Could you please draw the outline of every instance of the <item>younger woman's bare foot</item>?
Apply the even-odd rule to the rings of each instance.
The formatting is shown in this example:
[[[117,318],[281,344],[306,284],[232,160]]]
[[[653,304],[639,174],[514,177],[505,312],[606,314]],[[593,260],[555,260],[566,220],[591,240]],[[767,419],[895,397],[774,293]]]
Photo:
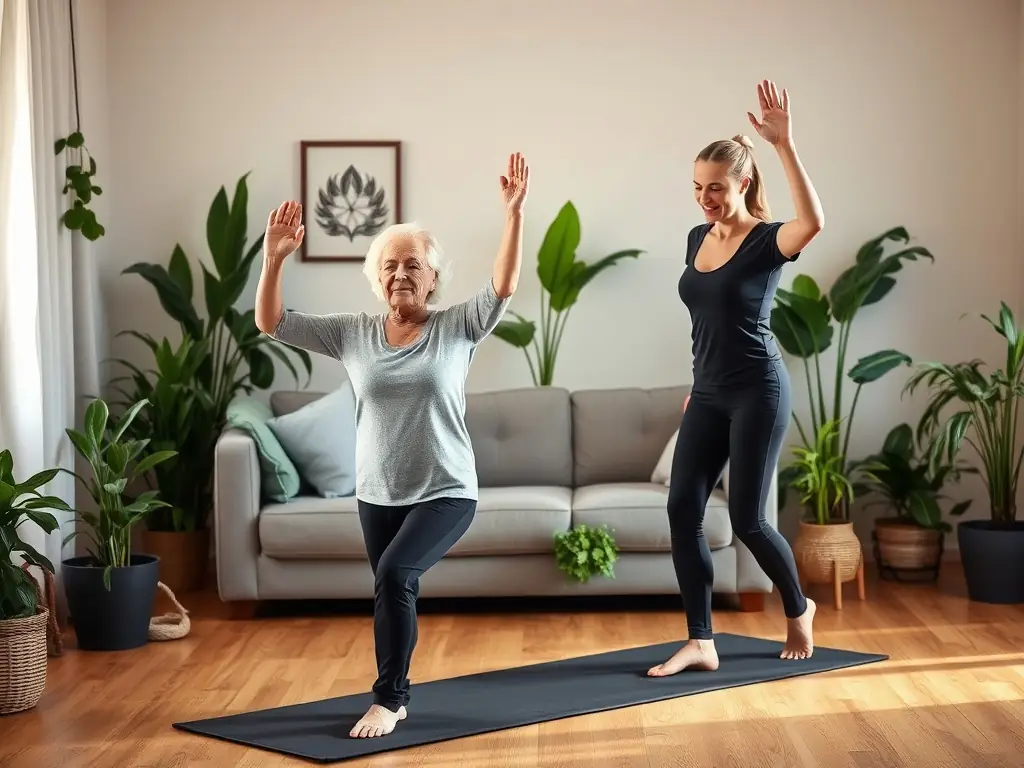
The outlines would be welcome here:
[[[356,724],[350,732],[350,736],[357,738],[370,738],[383,736],[391,733],[399,721],[407,718],[407,709],[402,705],[397,713],[377,704],[373,704],[366,713]]]
[[[816,603],[807,597],[807,608],[802,615],[794,619],[787,619],[788,628],[786,642],[780,655],[782,659],[810,659],[813,652],[813,620],[816,610]]]
[[[683,647],[667,661],[650,669],[647,674],[651,676],[666,676],[673,675],[686,669],[705,671],[716,671],[719,666],[719,659],[713,640],[689,640]]]

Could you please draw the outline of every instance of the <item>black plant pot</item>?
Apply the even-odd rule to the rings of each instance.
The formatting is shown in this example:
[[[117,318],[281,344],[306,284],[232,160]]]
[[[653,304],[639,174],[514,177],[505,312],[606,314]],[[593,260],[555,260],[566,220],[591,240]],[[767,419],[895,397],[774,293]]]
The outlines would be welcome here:
[[[968,595],[972,601],[997,604],[1018,604],[1024,602],[1024,521],[995,525],[990,520],[974,520],[958,523],[957,530],[960,556],[964,571]]]
[[[112,568],[110,574],[110,591],[106,589],[103,578],[104,568],[96,565],[92,556],[75,557],[62,561],[63,579],[69,611],[73,619],[79,650],[116,651],[140,647],[148,643],[148,631],[156,595],[159,573],[159,561],[157,557],[141,554],[131,554],[129,567]]]

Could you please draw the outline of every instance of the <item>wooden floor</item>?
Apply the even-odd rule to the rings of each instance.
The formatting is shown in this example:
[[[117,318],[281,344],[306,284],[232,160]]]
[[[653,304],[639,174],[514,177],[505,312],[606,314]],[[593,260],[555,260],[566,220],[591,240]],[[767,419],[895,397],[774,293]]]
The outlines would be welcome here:
[[[858,602],[854,585],[848,585],[842,612],[833,609],[829,586],[811,588],[818,603],[817,639],[820,644],[891,655],[890,661],[858,668],[723,691],[521,728],[347,762],[346,766],[564,767],[691,766],[866,768],[878,766],[1024,766],[1024,608],[979,605],[966,600],[958,565],[947,565],[938,585],[904,585],[881,582],[869,571],[866,602]],[[234,621],[212,594],[181,596],[194,621],[190,637],[117,654],[80,653],[69,636],[63,657],[51,659],[47,691],[37,709],[0,719],[0,765],[4,768],[95,767],[294,766],[307,762],[178,732],[170,723],[365,691],[375,675],[369,615],[336,615],[323,611]],[[448,613],[424,607],[412,675],[414,685],[432,679],[678,639],[685,628],[682,614],[667,607],[627,612]],[[776,595],[763,613],[716,610],[715,629],[780,639],[785,624]]]

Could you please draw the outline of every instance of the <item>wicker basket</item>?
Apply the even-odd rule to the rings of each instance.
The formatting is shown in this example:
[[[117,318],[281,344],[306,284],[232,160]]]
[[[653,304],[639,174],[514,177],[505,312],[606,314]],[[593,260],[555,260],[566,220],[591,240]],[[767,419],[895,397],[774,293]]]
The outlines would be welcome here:
[[[875,523],[878,552],[882,565],[898,570],[921,570],[937,567],[942,553],[942,531],[924,528],[913,523],[894,518],[879,518]]]
[[[46,685],[48,657],[47,636],[49,612],[41,603],[36,614],[30,617],[0,621],[0,714],[8,714],[34,708],[39,701]]]
[[[862,547],[851,522],[833,523],[824,525],[808,523],[801,521],[799,534],[793,546],[793,550],[802,579],[809,583],[833,583],[835,579],[834,569],[839,568],[839,582],[844,583],[857,578],[862,556]]]

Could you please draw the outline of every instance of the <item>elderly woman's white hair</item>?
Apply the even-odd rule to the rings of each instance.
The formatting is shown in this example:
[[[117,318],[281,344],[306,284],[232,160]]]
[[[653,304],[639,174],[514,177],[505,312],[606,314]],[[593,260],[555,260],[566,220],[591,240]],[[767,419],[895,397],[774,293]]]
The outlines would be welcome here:
[[[438,242],[431,232],[416,222],[392,224],[378,235],[371,243],[364,261],[363,272],[370,284],[375,296],[382,301],[386,301],[379,275],[382,261],[392,240],[401,237],[413,237],[422,243],[428,264],[437,273],[435,289],[428,296],[427,303],[436,303],[449,276],[448,268],[444,261],[442,252]]]

